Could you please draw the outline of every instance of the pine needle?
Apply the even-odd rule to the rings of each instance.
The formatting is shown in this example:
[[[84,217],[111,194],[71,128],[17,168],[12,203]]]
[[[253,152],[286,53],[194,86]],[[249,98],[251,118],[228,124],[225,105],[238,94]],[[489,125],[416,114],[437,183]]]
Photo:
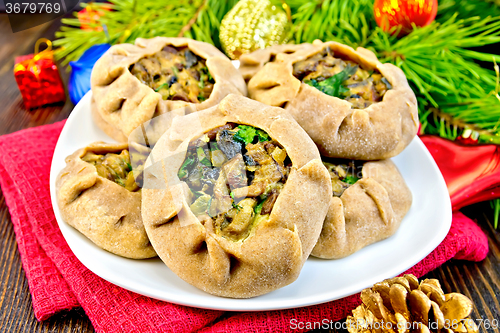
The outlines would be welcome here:
[[[491,207],[494,211],[494,228],[497,229],[499,220],[500,212],[500,199],[496,199],[489,202]]]

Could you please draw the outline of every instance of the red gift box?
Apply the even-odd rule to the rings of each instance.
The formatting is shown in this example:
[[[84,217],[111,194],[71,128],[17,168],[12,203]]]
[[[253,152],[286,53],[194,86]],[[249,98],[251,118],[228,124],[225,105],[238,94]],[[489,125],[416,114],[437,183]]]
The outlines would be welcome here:
[[[47,104],[65,101],[66,97],[64,87],[57,68],[53,58],[53,53],[50,40],[42,39],[36,43],[35,49],[35,53],[29,55],[17,57],[15,63],[14,74],[26,108],[32,108]],[[41,42],[45,42],[48,48],[41,52],[37,52]]]

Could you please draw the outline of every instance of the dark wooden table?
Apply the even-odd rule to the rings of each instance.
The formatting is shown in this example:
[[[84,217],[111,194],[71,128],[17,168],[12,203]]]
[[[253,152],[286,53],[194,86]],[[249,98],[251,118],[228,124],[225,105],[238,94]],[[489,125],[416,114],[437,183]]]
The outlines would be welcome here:
[[[94,332],[93,327],[83,310],[79,309],[59,314],[44,322],[37,322],[34,316],[27,281],[21,264],[10,216],[3,196],[0,190],[0,332]],[[73,104],[69,100],[64,104],[53,105],[29,111],[25,109],[12,72],[15,56],[32,53],[36,40],[41,37],[52,39],[60,24],[59,20],[15,34],[11,32],[8,20],[5,14],[0,14],[0,135],[6,134],[26,128],[51,123],[67,118],[73,108]],[[439,279],[445,292],[457,291],[463,293],[474,301],[473,319],[481,318],[485,320],[500,319],[500,305],[497,297],[500,293],[500,233],[494,230],[489,222],[492,218],[491,211],[485,203],[472,206],[464,210],[467,215],[477,220],[488,236],[490,243],[490,253],[483,262],[475,263],[453,260],[427,275],[426,277]],[[67,82],[68,74],[61,69],[63,80]],[[493,329],[485,330],[481,332],[500,332]]]

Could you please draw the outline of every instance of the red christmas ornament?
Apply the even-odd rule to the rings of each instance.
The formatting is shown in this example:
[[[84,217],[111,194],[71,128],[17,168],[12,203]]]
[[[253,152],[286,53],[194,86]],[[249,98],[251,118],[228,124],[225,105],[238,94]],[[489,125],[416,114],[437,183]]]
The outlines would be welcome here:
[[[53,60],[53,53],[50,40],[42,38],[37,41],[35,48],[35,53],[29,55],[17,57],[15,61],[14,73],[16,81],[20,90],[26,108],[30,108],[37,107],[42,105],[65,101],[66,97],[64,87],[61,79],[59,75],[58,69]],[[48,45],[47,49],[38,53],[39,46],[43,41]]]
[[[469,128],[465,128],[462,132],[460,136],[458,136],[456,140],[461,143],[465,145],[473,145],[478,144],[480,133]]]
[[[377,23],[384,31],[394,33],[399,30],[399,35],[408,34],[413,28],[412,24],[421,27],[425,26],[433,22],[437,14],[438,4],[437,0],[375,0],[374,7],[374,16]]]
[[[103,10],[98,11],[91,5],[93,4],[88,4],[85,8],[77,13],[77,17],[81,24],[81,30],[88,30],[103,31],[103,27],[99,23],[100,17],[104,15],[104,11],[110,11],[106,8],[100,8]]]

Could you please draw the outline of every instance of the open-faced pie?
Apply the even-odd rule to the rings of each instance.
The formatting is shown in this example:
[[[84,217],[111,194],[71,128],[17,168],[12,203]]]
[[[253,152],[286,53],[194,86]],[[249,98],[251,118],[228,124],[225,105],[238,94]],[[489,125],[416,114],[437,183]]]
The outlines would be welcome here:
[[[66,166],[58,176],[56,183],[58,205],[64,221],[75,228],[100,247],[110,252],[124,257],[137,259],[155,257],[156,253],[150,243],[143,225],[141,215],[141,191],[135,181],[127,144],[108,144],[100,142],[96,142],[74,153],[66,158]]]
[[[418,123],[417,100],[402,71],[393,64],[381,64],[372,52],[361,47],[356,50],[340,43],[315,41],[313,45],[290,54],[279,53],[273,61],[267,63],[248,83],[249,97],[269,105],[284,107],[306,131],[317,145],[323,156],[366,160],[385,159],[399,154],[409,143],[417,133]]]
[[[403,218],[410,208],[412,200],[411,193],[395,164],[390,160],[385,160],[369,162],[323,159],[324,163],[329,171],[332,182],[332,194],[328,214],[326,218],[318,241],[311,254],[318,257],[328,259],[336,259],[345,257],[357,251],[366,246],[384,239],[394,234],[399,227]]]
[[[237,95],[229,95],[216,107],[174,119],[172,126],[160,139],[154,148],[145,166],[142,213],[147,233],[159,256],[171,270],[188,283],[214,295],[237,298],[246,298],[261,295],[289,284],[295,280],[318,238],[331,199],[331,180],[314,143],[288,113],[282,109],[268,106]]]
[[[156,37],[151,39],[138,38],[134,44],[121,44],[112,46],[96,63],[92,72],[91,82],[93,95],[92,112],[95,121],[108,135],[119,141],[127,141],[127,137],[137,127],[156,116],[164,114],[172,110],[188,106],[194,111],[205,109],[215,105],[229,93],[246,95],[246,85],[241,75],[226,56],[212,45],[186,38],[176,38]]]

